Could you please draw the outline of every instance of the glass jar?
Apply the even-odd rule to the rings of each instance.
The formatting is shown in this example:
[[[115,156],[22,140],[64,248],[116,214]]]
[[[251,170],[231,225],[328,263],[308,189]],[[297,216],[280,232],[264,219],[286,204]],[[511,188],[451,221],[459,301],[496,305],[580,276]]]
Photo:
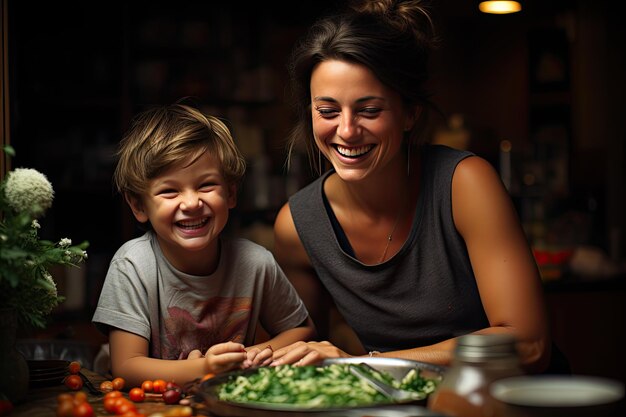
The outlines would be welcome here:
[[[519,357],[515,344],[516,340],[511,334],[496,334],[484,335],[470,334],[458,338],[453,360],[437,390],[429,397],[428,406],[431,410],[455,417],[496,417],[502,415],[500,405],[489,395],[489,385],[495,380],[507,377],[522,375],[523,371],[520,366]]]

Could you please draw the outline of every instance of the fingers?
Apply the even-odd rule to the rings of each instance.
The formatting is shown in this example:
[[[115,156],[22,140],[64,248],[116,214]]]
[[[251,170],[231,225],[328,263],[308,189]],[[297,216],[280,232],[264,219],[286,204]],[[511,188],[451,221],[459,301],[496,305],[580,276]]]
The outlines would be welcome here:
[[[241,366],[246,359],[247,354],[242,343],[226,342],[211,346],[207,351],[205,357],[208,367],[211,372],[218,373],[224,372],[232,369],[236,367]]]
[[[228,341],[230,342],[219,343],[212,346],[207,350],[206,354],[218,355],[231,352],[245,352],[244,344],[232,342]]]
[[[302,348],[307,346],[307,342],[299,341],[292,344],[276,350],[275,352],[274,350],[273,356],[274,360],[276,360],[281,358],[285,355],[295,350],[302,349]]]
[[[196,359],[204,357],[204,356],[200,350],[196,349],[195,349],[188,353],[187,359]]]
[[[298,345],[291,345],[290,349],[281,350],[274,353],[273,360],[269,366],[277,366],[287,364],[306,365],[314,363],[320,360],[322,357],[318,351],[314,349],[314,344],[298,343]]]
[[[271,345],[268,345],[263,348],[252,348],[248,350],[246,359],[242,365],[243,368],[247,368],[255,366],[267,366],[272,362],[273,358],[273,350]]]

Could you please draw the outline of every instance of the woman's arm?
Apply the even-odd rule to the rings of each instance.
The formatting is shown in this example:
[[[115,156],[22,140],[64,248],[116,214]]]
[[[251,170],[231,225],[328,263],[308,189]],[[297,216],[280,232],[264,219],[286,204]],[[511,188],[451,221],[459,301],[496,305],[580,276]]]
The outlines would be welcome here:
[[[168,360],[149,357],[149,343],[147,339],[132,333],[117,329],[112,329],[109,335],[112,374],[116,377],[121,377],[125,379],[127,387],[141,386],[143,381],[148,380],[162,379],[166,381],[173,381],[181,385],[210,373],[217,373],[226,371],[238,366],[245,360],[246,354],[243,345],[231,342],[217,344],[211,347],[203,357],[197,357],[187,360]]]
[[[549,327],[540,275],[527,239],[509,195],[492,166],[480,157],[470,157],[460,162],[453,177],[452,192],[453,215],[456,227],[466,243],[483,305],[491,326],[480,333],[511,332],[518,338],[522,362],[530,372],[539,372],[546,368],[550,357],[550,345]]]
[[[285,204],[278,213],[274,227],[274,246],[273,251],[275,258],[303,301],[317,330],[318,336],[323,339],[328,338],[329,326],[329,312],[332,304],[328,294],[316,275],[296,230],[288,204]]]

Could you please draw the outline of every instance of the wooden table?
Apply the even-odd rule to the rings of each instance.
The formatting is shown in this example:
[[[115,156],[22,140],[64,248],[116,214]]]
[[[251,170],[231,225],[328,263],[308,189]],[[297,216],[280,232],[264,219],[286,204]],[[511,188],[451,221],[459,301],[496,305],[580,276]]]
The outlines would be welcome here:
[[[15,405],[13,410],[8,417],[53,417],[56,415],[57,401],[57,396],[62,393],[74,393],[62,384],[52,386],[33,388],[30,389],[27,395],[20,403]],[[173,410],[177,405],[166,405],[161,398],[155,394],[149,394],[144,402],[140,403],[136,403],[138,410],[147,416],[156,413],[166,413]],[[87,388],[83,386],[82,390],[88,394],[88,402],[92,405],[94,412],[94,417],[109,417],[114,416],[105,411],[103,405],[103,395],[99,395],[91,394]],[[101,375],[84,368],[81,371],[92,383],[97,388],[105,378]],[[194,405],[194,415],[210,416],[207,410],[203,410],[199,405]],[[128,397],[127,393],[123,393],[125,397]]]

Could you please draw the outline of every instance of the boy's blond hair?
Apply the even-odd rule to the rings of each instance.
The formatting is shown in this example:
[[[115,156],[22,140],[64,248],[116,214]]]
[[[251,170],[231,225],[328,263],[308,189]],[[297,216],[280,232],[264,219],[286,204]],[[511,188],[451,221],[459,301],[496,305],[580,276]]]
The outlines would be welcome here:
[[[203,154],[208,151],[220,161],[222,174],[228,185],[239,186],[245,172],[245,160],[237,147],[227,126],[217,118],[203,113],[197,109],[184,104],[175,104],[158,107],[140,113],[133,121],[129,130],[121,141],[117,153],[118,161],[113,178],[114,184],[119,192],[128,197],[139,198],[145,195],[150,181],[178,163],[184,162],[186,166],[193,164]]]

